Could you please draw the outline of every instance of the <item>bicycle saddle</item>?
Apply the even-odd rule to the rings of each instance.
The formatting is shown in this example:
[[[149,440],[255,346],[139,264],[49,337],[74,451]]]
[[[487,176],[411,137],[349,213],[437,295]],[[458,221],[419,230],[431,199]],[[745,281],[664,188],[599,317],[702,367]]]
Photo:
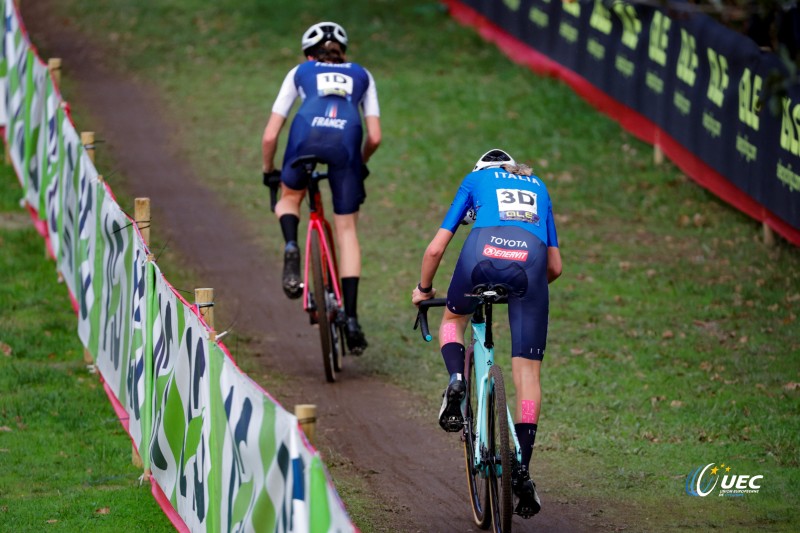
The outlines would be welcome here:
[[[303,165],[309,166],[312,170],[321,160],[315,155],[303,155],[295,158],[290,164],[290,168],[296,168]]]

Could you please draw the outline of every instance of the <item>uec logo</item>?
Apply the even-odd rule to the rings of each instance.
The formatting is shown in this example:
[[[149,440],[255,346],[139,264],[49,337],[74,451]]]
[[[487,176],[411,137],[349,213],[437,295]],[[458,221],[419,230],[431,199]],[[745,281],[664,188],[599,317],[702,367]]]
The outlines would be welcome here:
[[[742,496],[747,493],[758,493],[762,485],[755,483],[764,477],[763,475],[739,475],[727,474],[732,468],[723,464],[717,468],[713,462],[703,467],[698,467],[688,474],[686,480],[686,493],[691,496],[705,497],[712,493],[720,480],[720,496]]]

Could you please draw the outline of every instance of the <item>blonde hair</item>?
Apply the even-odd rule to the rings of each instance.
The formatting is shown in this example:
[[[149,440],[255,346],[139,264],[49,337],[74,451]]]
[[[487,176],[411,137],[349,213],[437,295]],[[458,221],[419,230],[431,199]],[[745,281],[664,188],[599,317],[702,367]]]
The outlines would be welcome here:
[[[503,165],[502,167],[505,171],[516,175],[529,176],[533,175],[533,169],[529,165],[523,164],[518,163],[513,165],[509,164]]]

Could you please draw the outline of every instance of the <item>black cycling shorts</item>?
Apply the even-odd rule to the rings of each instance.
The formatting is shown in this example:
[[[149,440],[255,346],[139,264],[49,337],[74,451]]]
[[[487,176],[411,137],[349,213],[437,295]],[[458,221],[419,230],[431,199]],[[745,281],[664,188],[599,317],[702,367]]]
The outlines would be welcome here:
[[[476,285],[489,283],[502,284],[508,289],[508,313],[512,344],[512,356],[541,361],[545,351],[547,335],[549,307],[549,294],[547,278],[547,247],[538,237],[516,226],[496,226],[484,228],[474,228],[465,242],[454,271],[447,295],[447,307],[451,312],[461,315],[468,315],[474,313],[478,302],[476,298],[464,295],[471,293]]]

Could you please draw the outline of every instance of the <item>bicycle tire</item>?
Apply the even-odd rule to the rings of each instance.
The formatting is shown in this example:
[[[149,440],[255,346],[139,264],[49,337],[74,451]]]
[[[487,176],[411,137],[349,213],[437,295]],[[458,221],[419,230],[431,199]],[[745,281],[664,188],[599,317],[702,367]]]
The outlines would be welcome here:
[[[467,381],[465,429],[462,434],[464,445],[465,463],[470,499],[474,522],[479,528],[484,530],[488,529],[491,523],[489,484],[489,478],[475,466],[476,451],[475,446],[475,424],[474,415],[477,411],[478,399],[477,381],[474,363],[474,346],[470,345],[467,349],[465,360],[465,376]]]
[[[312,276],[313,285],[312,290],[317,307],[318,324],[325,375],[328,382],[336,382],[336,371],[334,367],[335,357],[331,332],[331,324],[330,315],[328,311],[325,278],[323,268],[323,260],[319,236],[316,231],[312,231],[310,244],[311,250]]]
[[[333,364],[335,372],[341,372],[343,369],[343,356],[346,348],[345,339],[345,331],[344,326],[340,317],[343,315],[343,310],[337,306],[336,301],[335,292],[332,284],[333,276],[329,268],[328,273],[328,279],[330,283],[328,289],[328,294],[331,302],[334,302],[333,306],[334,308],[331,312],[330,326],[332,343],[333,357]]]
[[[490,468],[490,499],[492,511],[493,524],[495,533],[510,533],[512,528],[513,508],[511,481],[513,458],[513,446],[511,445],[507,412],[506,396],[502,371],[498,365],[492,365],[489,373],[492,384],[489,395],[488,416],[490,457],[494,458],[495,465],[500,467]]]

